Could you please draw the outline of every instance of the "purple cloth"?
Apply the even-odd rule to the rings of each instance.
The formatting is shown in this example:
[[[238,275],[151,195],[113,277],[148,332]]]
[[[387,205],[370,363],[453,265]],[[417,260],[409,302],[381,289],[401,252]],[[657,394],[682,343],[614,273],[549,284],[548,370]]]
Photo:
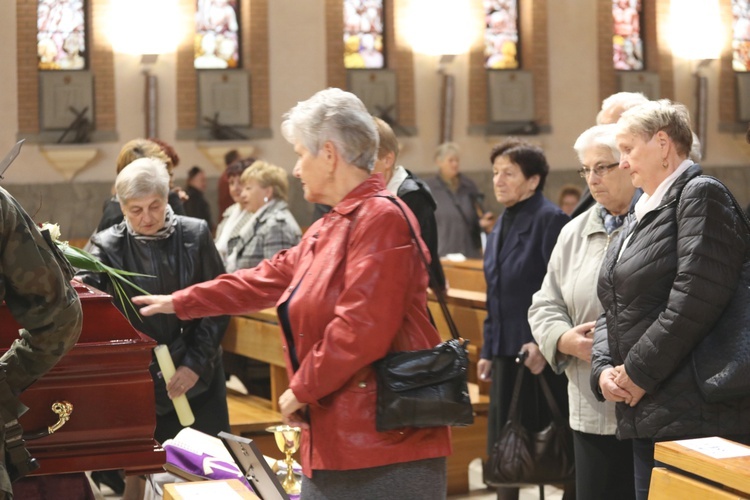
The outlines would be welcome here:
[[[173,467],[194,476],[198,476],[210,480],[219,480],[238,479],[242,481],[246,486],[252,490],[243,473],[233,461],[228,462],[204,453],[197,454],[183,448],[172,446],[167,443],[164,447],[166,452],[167,463]]]

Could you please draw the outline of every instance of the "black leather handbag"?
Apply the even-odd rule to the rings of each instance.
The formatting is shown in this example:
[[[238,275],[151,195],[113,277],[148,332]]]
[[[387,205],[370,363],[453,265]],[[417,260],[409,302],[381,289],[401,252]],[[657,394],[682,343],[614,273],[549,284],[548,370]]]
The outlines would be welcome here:
[[[374,364],[377,382],[376,428],[381,431],[410,427],[464,426],[472,424],[474,419],[467,383],[467,374],[469,363],[466,347],[468,341],[461,339],[445,302],[442,291],[435,291],[453,338],[430,349],[411,351],[392,352]],[[415,245],[420,248],[416,234],[401,205],[393,197],[386,197],[403,211]],[[430,268],[423,254],[419,252],[429,275]]]
[[[572,432],[566,419],[560,411],[547,382],[544,376],[535,376],[541,387],[552,416],[552,422],[539,432],[533,432],[525,428],[521,420],[519,405],[523,377],[526,369],[521,363],[516,379],[507,421],[504,425],[488,459],[483,466],[484,481],[489,484],[498,485],[551,484],[571,482],[575,479],[574,453]]]
[[[695,380],[704,399],[708,402],[719,402],[728,399],[750,395],[750,260],[747,254],[742,268],[737,289],[717,322],[706,337],[693,349],[691,361]],[[750,231],[750,221],[729,190],[725,187],[726,192],[733,202],[735,209],[743,222],[746,231]]]

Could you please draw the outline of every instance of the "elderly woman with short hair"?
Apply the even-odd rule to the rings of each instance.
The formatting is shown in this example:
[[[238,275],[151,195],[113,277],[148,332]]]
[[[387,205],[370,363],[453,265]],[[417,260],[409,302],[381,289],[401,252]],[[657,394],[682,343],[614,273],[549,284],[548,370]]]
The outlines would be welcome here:
[[[484,211],[482,204],[483,196],[473,181],[459,171],[460,165],[460,151],[457,143],[447,142],[438,146],[435,152],[434,161],[438,168],[438,174],[425,180],[430,189],[437,206],[435,213],[438,233],[438,252],[440,256],[458,253],[462,254],[467,258],[482,258],[482,248],[481,235],[483,230],[490,230],[494,221],[493,214]]]
[[[189,285],[212,279],[225,271],[214,246],[207,223],[202,220],[176,215],[167,203],[169,188],[169,175],[164,163],[154,158],[142,158],[132,162],[118,174],[115,187],[125,221],[93,235],[91,253],[105,264],[120,269],[146,275],[128,277],[137,285],[150,293],[159,294],[170,293]],[[215,436],[221,431],[229,431],[228,414],[220,343],[228,323],[228,316],[217,316],[200,319],[179,319],[175,317],[150,318],[134,315],[132,310],[126,311],[128,305],[117,302],[116,306],[127,313],[133,326],[159,343],[169,345],[177,370],[167,387],[152,363],[157,409],[155,439],[161,443],[177,434],[182,427],[170,400],[186,393],[195,416],[193,428]],[[104,273],[80,272],[77,277],[88,284],[114,295],[114,285]],[[125,293],[132,298],[136,290],[126,286]]]
[[[420,255],[429,256],[423,244],[413,241],[406,221],[416,228],[417,222],[401,202],[387,192],[381,174],[371,175],[378,147],[378,137],[374,122],[361,101],[352,94],[330,88],[295,106],[287,115],[281,130],[299,157],[293,174],[301,180],[306,201],[334,207],[307,230],[300,243],[251,269],[244,269],[166,296],[144,296],[133,300],[143,306],[141,314],[174,313],[183,318],[243,313],[276,305],[282,330],[281,336],[290,384],[278,402],[285,421],[302,426],[301,460],[303,469],[302,499],[345,498],[446,498],[446,457],[450,452],[450,434],[447,427],[411,428],[381,432],[376,431],[376,378],[372,364],[392,351],[425,349],[439,343],[439,335],[428,318],[426,301],[427,273]]]
[[[619,441],[615,436],[616,424],[614,402],[598,402],[589,387],[593,328],[602,311],[596,292],[599,271],[609,243],[622,229],[622,222],[640,194],[633,186],[626,171],[618,169],[620,155],[615,142],[616,125],[598,125],[583,132],[573,146],[581,164],[579,171],[597,203],[563,227],[551,256],[541,289],[534,296],[528,314],[532,334],[543,356],[555,372],[567,374],[570,417],[575,453],[577,500],[630,500],[634,497],[632,447],[630,439]]]
[[[242,173],[240,180],[242,184],[241,202],[252,215],[248,222],[238,232],[239,241],[233,247],[227,258],[226,271],[232,272],[238,269],[255,267],[264,259],[273,257],[278,251],[294,246],[300,241],[301,231],[294,217],[289,210],[287,203],[288,181],[287,174],[282,168],[263,161],[256,161]]]
[[[116,173],[119,174],[124,168],[135,160],[141,158],[155,158],[162,161],[169,175],[171,188],[174,166],[173,161],[162,146],[150,139],[136,138],[124,144],[119,153],[116,162]],[[102,217],[95,231],[102,231],[123,221],[123,215],[117,193],[113,191],[113,196],[104,203]],[[183,204],[178,193],[170,190],[168,194],[168,202],[176,214],[185,215]],[[170,146],[169,150],[173,152]]]
[[[487,285],[487,314],[483,330],[483,343],[477,368],[479,380],[491,380],[487,449],[489,455],[509,414],[513,390],[518,372],[515,359],[521,349],[529,354],[524,363],[532,373],[546,378],[562,411],[567,415],[566,377],[553,374],[532,337],[527,315],[533,295],[541,287],[549,259],[560,231],[570,218],[542,194],[550,166],[542,149],[527,142],[511,138],[495,146],[490,154],[496,200],[505,206],[505,210],[488,237],[484,261],[484,272]],[[525,423],[531,429],[540,430],[551,421],[550,413],[538,410],[547,407],[535,377],[526,376],[522,382],[522,393],[528,396],[521,399],[520,404]],[[497,499],[510,500],[518,498],[519,488],[499,486],[497,493]]]
[[[592,354],[592,386],[598,398],[616,402],[617,437],[633,440],[636,496],[640,499],[647,499],[656,441],[708,436],[719,436],[750,444],[750,394],[714,403],[704,401],[692,370],[691,358],[694,348],[707,336],[735,293],[750,241],[746,226],[726,187],[716,180],[702,175],[701,168],[688,159],[692,143],[689,114],[683,105],[662,100],[648,102],[624,112],[617,124],[616,142],[621,155],[619,166],[644,193],[636,204],[623,229],[611,244],[603,263],[598,284],[598,295],[605,312],[604,318],[597,323]]]

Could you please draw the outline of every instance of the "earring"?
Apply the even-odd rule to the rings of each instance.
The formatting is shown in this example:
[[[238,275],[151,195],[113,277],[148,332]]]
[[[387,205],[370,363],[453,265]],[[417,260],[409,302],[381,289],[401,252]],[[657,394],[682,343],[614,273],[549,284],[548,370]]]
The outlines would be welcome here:
[[[265,197],[264,198],[264,203],[268,203],[269,199],[267,196]]]
[[[666,160],[663,160],[662,166],[665,170],[666,169],[668,168],[668,164],[667,164]]]

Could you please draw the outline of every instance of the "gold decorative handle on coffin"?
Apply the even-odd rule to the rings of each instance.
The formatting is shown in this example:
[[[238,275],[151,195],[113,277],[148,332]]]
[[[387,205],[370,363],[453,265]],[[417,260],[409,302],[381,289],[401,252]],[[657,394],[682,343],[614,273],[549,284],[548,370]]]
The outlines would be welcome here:
[[[70,420],[73,409],[72,403],[63,400],[54,402],[51,407],[52,412],[58,415],[58,421],[43,431],[39,431],[34,433],[24,434],[23,439],[27,441],[43,438],[54,433],[62,427]]]

